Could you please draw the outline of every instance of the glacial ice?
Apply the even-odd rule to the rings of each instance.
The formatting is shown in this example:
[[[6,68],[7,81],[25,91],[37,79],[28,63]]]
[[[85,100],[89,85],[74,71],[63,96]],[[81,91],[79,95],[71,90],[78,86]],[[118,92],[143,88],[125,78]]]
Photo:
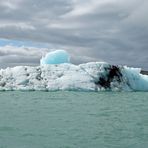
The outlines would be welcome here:
[[[0,90],[43,90],[47,91],[64,90],[87,91],[100,91],[104,90],[115,91],[148,91],[148,76],[140,74],[141,69],[137,68],[131,68],[124,66],[114,66],[107,63],[101,62],[91,62],[86,64],[74,65],[69,63],[48,65],[47,64],[35,67],[25,66],[19,66],[11,68],[1,69],[0,72]]]
[[[59,64],[66,63],[70,63],[70,55],[64,50],[55,50],[57,51],[53,51],[46,54],[44,58],[43,56],[40,61],[40,65],[49,64]]]

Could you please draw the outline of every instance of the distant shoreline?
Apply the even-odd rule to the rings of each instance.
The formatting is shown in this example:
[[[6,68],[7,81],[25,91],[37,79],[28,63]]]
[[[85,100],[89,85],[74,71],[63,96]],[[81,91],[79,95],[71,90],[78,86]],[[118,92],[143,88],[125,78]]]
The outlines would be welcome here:
[[[142,69],[140,73],[146,75],[148,75],[148,71],[143,70]]]

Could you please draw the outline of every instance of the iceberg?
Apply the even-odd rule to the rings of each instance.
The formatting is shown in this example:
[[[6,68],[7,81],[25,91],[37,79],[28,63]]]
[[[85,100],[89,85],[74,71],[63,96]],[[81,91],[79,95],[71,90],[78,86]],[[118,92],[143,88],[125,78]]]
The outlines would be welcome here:
[[[56,50],[51,52],[50,52],[45,55],[45,57],[42,57],[40,61],[40,65],[51,64],[59,64],[66,63],[70,63],[70,55],[64,50]]]
[[[36,67],[26,66],[19,66],[11,68],[0,69],[0,90],[36,90],[51,91],[63,90],[86,91],[140,91],[148,91],[148,75],[144,75],[140,73],[141,69],[139,68],[132,68],[125,66],[112,65],[104,62],[89,62],[91,63],[86,63],[78,65],[74,65],[69,63],[57,64],[42,64]]]

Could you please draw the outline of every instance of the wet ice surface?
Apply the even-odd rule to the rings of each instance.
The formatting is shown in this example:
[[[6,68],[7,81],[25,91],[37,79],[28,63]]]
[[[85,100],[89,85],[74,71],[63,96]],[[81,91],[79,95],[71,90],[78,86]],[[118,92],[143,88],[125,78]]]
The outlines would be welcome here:
[[[36,148],[99,148],[97,147],[106,148],[147,148],[148,142],[147,143],[148,135],[148,118],[147,120],[148,112],[148,93],[136,92],[120,92],[122,93],[114,92],[101,92],[97,93],[91,92],[60,92],[62,91],[54,92],[41,92],[37,91],[31,92],[8,91],[6,92],[0,92],[0,147],[5,148],[29,148],[27,147]]]

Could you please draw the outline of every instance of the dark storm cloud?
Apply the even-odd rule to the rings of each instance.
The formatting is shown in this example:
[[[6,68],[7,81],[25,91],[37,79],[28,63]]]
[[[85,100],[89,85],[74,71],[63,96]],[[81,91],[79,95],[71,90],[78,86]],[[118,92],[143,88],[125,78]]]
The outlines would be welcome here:
[[[88,1],[80,0],[46,0],[42,1],[36,0],[0,0],[0,9],[2,10],[0,14],[0,37],[2,38],[24,40],[29,40],[39,42],[48,43],[54,48],[62,48],[69,51],[73,56],[73,63],[79,63],[89,61],[97,61],[103,60],[111,63],[118,64],[126,64],[132,66],[139,67],[148,68],[147,61],[148,63],[148,40],[147,42],[148,34],[148,19],[147,15],[148,11],[148,2],[145,0],[98,0],[86,0]],[[25,53],[23,54],[30,58],[32,57]],[[10,56],[12,52],[6,53]],[[1,62],[6,61],[5,60],[1,58]],[[10,57],[7,57],[8,62]],[[35,63],[35,60],[31,61]],[[2,51],[0,54],[2,55]],[[19,58],[19,54],[17,54]]]

